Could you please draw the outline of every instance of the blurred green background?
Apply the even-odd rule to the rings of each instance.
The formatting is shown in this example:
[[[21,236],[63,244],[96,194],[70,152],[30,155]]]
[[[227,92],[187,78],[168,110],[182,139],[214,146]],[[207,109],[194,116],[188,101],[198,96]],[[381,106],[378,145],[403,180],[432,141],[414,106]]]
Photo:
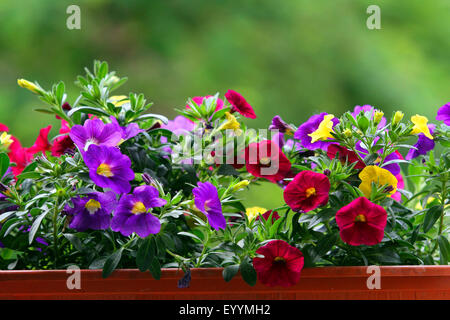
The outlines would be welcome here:
[[[68,101],[72,103],[78,92],[74,82],[85,66],[91,67],[94,59],[106,60],[118,74],[128,76],[129,80],[119,93],[142,92],[155,103],[153,111],[174,117],[173,108],[183,106],[188,97],[211,94],[232,89],[242,93],[255,109],[259,119],[246,122],[250,127],[266,129],[275,113],[298,126],[315,112],[324,111],[338,115],[356,105],[371,104],[389,114],[400,108],[409,116],[418,112],[434,120],[437,108],[449,101],[450,73],[450,0],[338,0],[317,1],[305,0],[250,0],[246,1],[216,0],[87,0],[83,1],[49,0],[0,0],[0,122],[8,125],[13,133],[27,146],[32,144],[40,128],[50,123],[55,125],[51,135],[55,135],[59,126],[57,120],[31,110],[40,106],[40,100],[16,84],[17,77],[37,81],[45,88],[59,80],[64,80],[70,94]],[[246,204],[270,208],[282,203],[282,191],[275,186],[255,187],[246,196]],[[381,7],[381,30],[368,30],[366,8],[373,3]],[[77,4],[81,9],[81,30],[67,30],[67,6]]]

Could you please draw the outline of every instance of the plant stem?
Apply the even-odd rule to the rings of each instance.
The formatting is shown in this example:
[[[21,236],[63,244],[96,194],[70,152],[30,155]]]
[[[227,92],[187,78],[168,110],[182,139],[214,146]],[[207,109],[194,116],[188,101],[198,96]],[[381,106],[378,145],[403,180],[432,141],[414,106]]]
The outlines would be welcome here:
[[[53,225],[53,236],[54,246],[53,244],[54,250],[54,269],[57,269],[58,257],[58,232],[57,219],[59,211],[58,209],[59,205],[58,204],[58,199],[55,204],[53,216],[53,221],[52,219]]]

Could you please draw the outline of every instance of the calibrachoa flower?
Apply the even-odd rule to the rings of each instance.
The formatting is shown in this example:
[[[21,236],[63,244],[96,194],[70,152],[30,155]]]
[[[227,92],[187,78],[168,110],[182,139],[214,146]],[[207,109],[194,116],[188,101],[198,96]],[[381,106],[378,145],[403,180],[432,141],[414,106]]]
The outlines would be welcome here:
[[[8,132],[9,130],[9,128],[5,125],[1,123],[0,124],[0,132]]]
[[[46,151],[50,151],[52,146],[51,145],[48,140],[48,136],[50,129],[51,131],[52,126],[48,126],[45,128],[41,129],[38,137],[35,142],[33,146],[28,149],[28,150],[31,154],[35,154],[39,152],[41,152],[45,153]]]
[[[251,221],[255,219],[255,218],[259,218],[260,213],[261,215],[267,212],[267,209],[260,207],[251,207],[246,209],[246,215],[249,221]]]
[[[270,210],[268,211],[267,211],[262,215],[263,219],[267,221],[270,217],[272,214],[272,223],[273,223],[280,218],[280,217],[277,211],[274,211]],[[256,220],[260,220],[260,217],[258,216],[257,215]]]
[[[428,138],[433,140],[433,138],[427,125],[428,121],[427,117],[421,116],[416,114],[416,115],[411,117],[411,121],[412,121],[414,125],[412,129],[411,134],[416,134],[421,133],[425,135]]]
[[[122,137],[119,143],[127,140],[132,138],[136,136],[140,133],[146,131],[142,129],[141,130],[137,123],[132,123],[125,127],[120,126],[116,118],[112,116],[110,118],[112,123],[116,125],[118,130],[122,132]]]
[[[450,102],[448,102],[439,109],[437,113],[436,120],[441,121],[442,121],[448,126],[450,126]]]
[[[123,132],[117,128],[117,125],[113,123],[107,124],[103,123],[100,119],[96,118],[94,119],[90,119],[85,122],[83,126],[79,125],[72,126],[70,133],[70,137],[77,146],[82,153],[88,151],[89,147],[92,145],[117,146],[121,140]]]
[[[371,202],[366,197],[360,197],[340,209],[336,214],[336,222],[340,230],[341,239],[346,243],[354,246],[363,245],[374,245],[380,243],[384,236],[384,231],[387,221],[387,213],[384,208]]]
[[[228,90],[225,95],[225,97],[227,100],[232,106],[231,112],[237,112],[239,113],[245,117],[249,118],[254,119],[257,117],[252,107],[245,99],[242,95],[237,92],[232,90]]]
[[[218,130],[233,130],[235,134],[239,136],[242,132],[242,131],[240,128],[240,124],[237,120],[231,113],[227,112],[226,111],[225,116],[227,121],[222,125],[220,126]]]
[[[198,182],[197,187],[193,189],[194,201],[196,207],[200,211],[206,216],[210,224],[215,230],[222,229],[226,229],[226,221],[223,215],[222,210],[222,206],[218,194],[217,190],[215,186],[209,182]]]
[[[381,168],[377,166],[367,166],[360,172],[359,177],[362,182],[359,186],[359,188],[364,194],[369,199],[372,191],[372,182],[380,186],[387,185],[385,192],[389,196],[393,195],[396,191],[398,181],[392,173],[385,169]]]
[[[84,160],[89,170],[89,175],[95,184],[103,188],[110,188],[117,193],[128,193],[131,189],[130,181],[134,179],[134,173],[131,168],[131,162],[129,158],[121,153],[118,148],[114,147],[91,145],[84,156]]]
[[[75,148],[75,144],[74,143],[68,134],[69,132],[70,134],[70,128],[68,124],[65,120],[61,120],[61,127],[59,131],[60,136],[55,139],[51,148],[51,152],[53,157],[59,157],[64,154],[68,152],[70,152]]]
[[[302,252],[296,248],[281,240],[273,240],[264,246],[259,248],[256,252],[258,254],[264,256],[264,258],[255,257],[253,260],[253,265],[256,272],[258,280],[263,284],[272,287],[277,286],[288,287],[296,284],[300,278],[301,271],[304,265],[304,258]]]
[[[277,130],[281,132],[282,133],[284,133],[292,135],[294,132],[293,133],[293,128],[284,121],[282,119],[279,115],[276,115],[272,120],[270,127],[269,125],[269,130]]]
[[[267,179],[270,181],[275,183],[285,178],[285,177],[290,171],[291,167],[291,163],[278,146],[278,145],[270,140],[265,140],[258,143],[251,143],[245,150],[246,170],[254,176]]]
[[[398,190],[399,189],[404,189],[405,187],[405,185],[403,177],[401,173],[395,176],[398,182],[397,185],[397,190],[391,197],[393,199],[399,202],[401,202],[401,194]]]
[[[330,182],[327,176],[323,174],[310,171],[302,171],[295,176],[294,178],[286,187],[283,194],[285,201],[293,211],[299,211],[308,212],[328,203],[330,186]]]
[[[311,116],[309,119],[298,128],[294,135],[294,139],[300,140],[303,147],[311,150],[320,149],[327,151],[328,146],[332,143],[325,140],[318,139],[322,137],[328,136],[334,126],[339,123],[338,119],[334,117],[330,117],[326,112],[320,114]]]
[[[365,167],[366,166],[364,162],[358,157],[356,153],[344,147],[337,144],[333,144],[329,146],[327,150],[327,154],[330,159],[334,159],[338,156],[339,161],[343,164],[347,163],[348,165],[352,164],[356,162],[355,169],[361,169]]]
[[[71,199],[73,207],[66,205],[65,210],[66,213],[71,216],[71,220],[69,227],[78,231],[82,232],[88,229],[97,230],[104,230],[110,227],[112,211],[115,209],[117,203],[115,193],[111,192],[101,193],[97,192],[89,194],[83,198],[79,197]]]
[[[406,156],[406,160],[410,160],[415,158],[421,155],[425,155],[430,151],[434,149],[435,145],[435,143],[433,139],[429,139],[425,134],[421,133],[418,136],[418,138],[417,143],[413,146],[418,149],[410,149],[407,155]],[[433,134],[435,129],[435,125],[429,123],[428,127],[431,134]]]
[[[142,238],[144,238],[151,234],[158,234],[161,228],[161,224],[158,218],[151,213],[151,208],[160,207],[164,206],[167,202],[166,200],[159,198],[159,192],[155,187],[146,185],[135,188],[132,195],[123,195],[119,202],[114,214],[111,225],[111,229],[120,233],[125,236],[128,236],[135,233]]]

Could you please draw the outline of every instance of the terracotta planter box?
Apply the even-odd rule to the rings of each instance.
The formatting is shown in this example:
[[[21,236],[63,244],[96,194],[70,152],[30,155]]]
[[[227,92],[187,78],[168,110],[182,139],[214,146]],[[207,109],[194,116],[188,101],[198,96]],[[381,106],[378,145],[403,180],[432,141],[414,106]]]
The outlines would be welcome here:
[[[373,273],[367,273],[367,267],[327,267],[303,269],[300,282],[295,286],[287,288],[272,288],[259,284],[251,288],[238,275],[227,284],[222,277],[222,269],[192,269],[192,280],[190,288],[182,289],[177,288],[177,282],[183,276],[183,272],[173,269],[163,269],[161,280],[154,280],[148,272],[142,273],[137,270],[117,270],[107,279],[102,279],[100,270],[81,270],[81,289],[68,290],[66,283],[69,275],[65,270],[47,271],[0,271],[0,299],[135,299],[220,300],[224,299],[249,300],[306,299],[310,300],[331,299],[368,299],[373,300],[400,299],[450,299],[450,266],[381,266],[381,289],[368,289],[367,280]]]

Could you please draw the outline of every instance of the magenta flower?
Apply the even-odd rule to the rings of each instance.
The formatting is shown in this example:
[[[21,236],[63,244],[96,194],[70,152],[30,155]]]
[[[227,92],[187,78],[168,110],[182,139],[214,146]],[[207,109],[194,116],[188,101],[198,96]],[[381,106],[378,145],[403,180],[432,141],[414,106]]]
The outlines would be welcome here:
[[[245,99],[241,94],[233,90],[228,90],[225,95],[225,97],[230,104],[232,105],[231,112],[237,112],[244,116],[245,117],[253,119],[256,119],[256,115],[252,107]]]
[[[121,131],[122,135],[121,140],[125,141],[132,138],[136,136],[140,133],[146,131],[142,129],[141,130],[137,123],[132,123],[125,127],[120,126],[116,118],[112,116],[110,117],[112,124],[113,124],[117,125],[117,130]]]
[[[215,186],[209,182],[201,183],[203,182],[198,182],[198,187],[193,189],[194,199],[195,206],[206,216],[210,224],[215,230],[222,229],[226,229],[226,221],[224,216],[223,216],[221,203],[219,199],[217,190]]]
[[[441,121],[442,121],[448,126],[450,126],[450,102],[448,102],[439,109],[437,113],[436,120]]]
[[[418,139],[414,147],[418,149],[410,149],[408,153],[405,158],[407,159],[405,160],[410,160],[420,156],[421,155],[425,155],[430,151],[434,149],[435,145],[434,139],[430,139],[426,137],[423,133],[418,134]],[[428,127],[430,131],[431,134],[434,134],[434,131],[436,127],[434,124],[429,124]]]
[[[120,232],[123,236],[128,236],[135,233],[142,238],[144,238],[151,234],[157,234],[161,228],[161,224],[158,218],[151,213],[151,208],[160,207],[164,206],[167,202],[163,199],[159,198],[158,190],[155,187],[146,185],[135,188],[133,194],[129,195],[123,195],[119,202],[112,220],[111,227],[112,231]]]
[[[114,147],[91,145],[84,156],[84,160],[89,169],[89,176],[95,184],[103,188],[110,188],[117,193],[128,193],[131,189],[130,181],[134,179],[134,173],[131,168],[131,160],[126,156],[122,154],[118,148]]]
[[[104,124],[101,120],[96,118],[97,119],[91,119],[86,121],[83,126],[79,125],[72,126],[69,136],[79,149],[83,153],[87,151],[91,145],[116,146],[118,145],[122,138],[122,131],[118,129],[116,124],[112,123],[108,124]]]
[[[112,211],[115,209],[117,203],[115,194],[110,191],[105,193],[96,192],[90,194],[86,197],[82,198],[81,197],[73,198],[72,200],[73,208],[66,204],[65,211],[72,218],[69,227],[78,231],[82,232],[88,229],[97,230],[104,230],[110,227]]]
[[[192,102],[193,100],[198,106],[202,105],[204,100],[208,98],[212,97],[212,95],[208,95],[206,96],[197,96],[192,98]],[[217,102],[215,111],[221,110],[223,108],[224,104],[223,100],[219,99],[217,99]],[[186,105],[186,109],[190,109],[190,105]]]
[[[315,141],[317,142],[312,143],[312,137],[308,135],[311,134],[318,129],[320,124],[324,119],[327,114],[324,112],[317,115],[312,116],[304,123],[298,128],[294,135],[294,139],[300,140],[303,147],[312,150],[321,149],[326,151],[329,145],[334,142],[329,142],[321,140]],[[331,121],[333,122],[333,126],[337,125],[340,119],[334,118]]]

